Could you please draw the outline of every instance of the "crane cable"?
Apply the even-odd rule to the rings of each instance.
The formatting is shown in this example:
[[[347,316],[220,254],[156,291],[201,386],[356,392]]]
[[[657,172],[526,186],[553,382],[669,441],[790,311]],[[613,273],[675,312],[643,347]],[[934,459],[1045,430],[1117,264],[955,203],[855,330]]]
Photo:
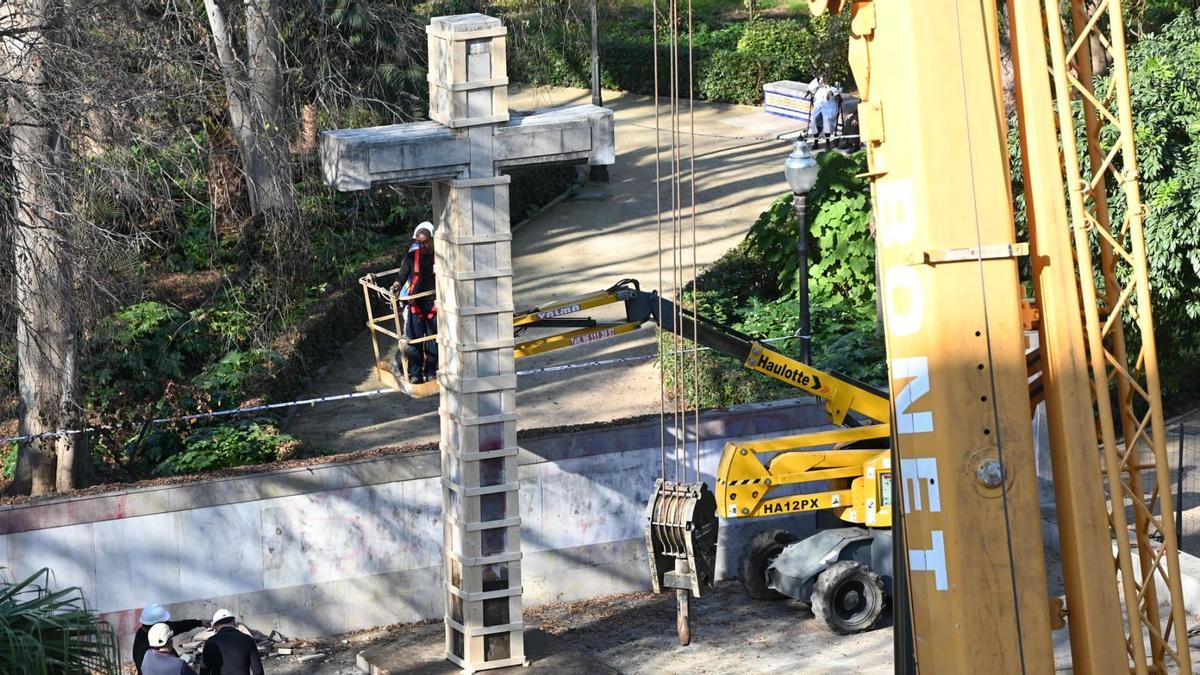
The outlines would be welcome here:
[[[697,257],[697,242],[695,174],[695,155],[694,80],[694,32],[692,0],[688,0],[688,66],[689,88],[688,108],[689,116],[689,168],[690,216],[692,235],[692,287],[694,311],[699,312],[699,293]],[[699,352],[693,349],[693,389],[695,458],[695,482],[701,482],[700,459],[701,428],[700,423],[700,403]],[[698,344],[698,324],[693,320],[693,344]]]
[[[655,214],[658,245],[656,252],[658,270],[659,306],[659,317],[664,316],[663,296],[667,290],[663,283],[663,252],[661,168],[661,128],[659,95],[660,91],[658,53],[658,0],[653,0],[652,15],[652,49],[654,96],[655,166]],[[660,478],[666,479],[665,377],[665,376],[660,369],[660,408],[659,412],[660,430]],[[663,340],[661,334],[656,341],[658,360],[661,369],[666,362],[663,357]]]
[[[996,389],[995,368],[992,349],[992,324],[988,318],[989,312],[987,288],[983,257],[976,256],[975,261],[979,273],[984,321],[984,330],[987,349],[987,371],[989,375],[992,414],[997,423],[994,441],[998,460],[1002,468],[1006,466],[1004,428],[999,422],[1001,417]],[[1015,630],[1022,674],[1027,672],[1021,611],[1020,592],[1017,586],[1015,552],[1010,511],[1008,481],[1000,481],[1004,533],[1009,569],[1010,590],[1013,603]],[[982,221],[979,209],[979,196],[976,192],[977,184],[974,174],[974,151],[971,134],[967,134],[964,148],[972,193],[969,201],[973,216],[977,246],[982,246]],[[956,45],[959,57],[960,86],[964,94],[962,110],[964,128],[970,128],[970,113],[965,95],[968,80],[966,71],[959,6],[954,4]]]
[[[698,248],[695,195],[694,49],[692,1],[687,2],[688,135],[687,172],[688,190],[685,202],[682,137],[683,129],[680,96],[680,0],[668,0],[666,19],[670,27],[666,39],[669,46],[668,69],[670,80],[667,88],[670,142],[670,213],[671,239],[670,264],[671,284],[677,297],[671,320],[676,328],[672,332],[667,345],[661,335],[657,345],[660,369],[660,478],[667,479],[666,407],[668,368],[671,381],[673,439],[671,452],[675,482],[687,482],[690,463],[694,482],[701,481],[700,457],[699,370],[699,350],[686,350],[684,344],[685,336],[680,329],[683,317],[682,298],[686,283],[687,260],[683,249],[690,244],[686,239],[685,214],[690,219],[691,239],[691,285],[694,303],[697,294]],[[661,89],[659,66],[659,22],[663,15],[657,0],[652,1],[652,39],[654,79],[656,202],[657,255],[659,288],[667,290],[663,283],[664,251],[663,203]],[[685,353],[692,353],[693,449],[688,451],[687,414],[688,398]],[[693,320],[692,343],[698,343],[698,327]],[[660,317],[663,308],[660,295]]]

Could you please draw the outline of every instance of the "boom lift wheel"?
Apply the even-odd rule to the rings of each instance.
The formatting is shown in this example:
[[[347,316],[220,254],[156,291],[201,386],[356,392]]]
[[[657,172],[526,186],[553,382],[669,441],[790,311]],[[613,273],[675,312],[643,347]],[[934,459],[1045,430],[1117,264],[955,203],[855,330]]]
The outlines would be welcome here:
[[[845,560],[832,564],[818,576],[812,592],[811,607],[814,615],[824,622],[834,633],[845,635],[869,630],[875,625],[882,613],[886,598],[882,579],[867,566],[855,561]]]
[[[770,565],[785,547],[798,540],[795,536],[785,530],[779,529],[771,529],[759,533],[753,537],[747,545],[739,564],[739,576],[748,595],[756,600],[780,600],[786,596],[767,586],[767,572]]]

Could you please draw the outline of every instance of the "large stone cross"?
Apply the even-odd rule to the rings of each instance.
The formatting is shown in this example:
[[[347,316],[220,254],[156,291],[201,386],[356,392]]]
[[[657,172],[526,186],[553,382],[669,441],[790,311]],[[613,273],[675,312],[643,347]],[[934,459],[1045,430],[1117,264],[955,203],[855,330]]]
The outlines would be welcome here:
[[[439,365],[443,507],[446,657],[469,672],[524,663],[516,428],[511,239],[507,167],[585,161],[597,166],[615,162],[612,111],[589,104],[513,115],[508,112],[504,25],[497,19],[478,14],[434,18],[428,27],[430,122],[323,132],[320,141],[325,182],[340,190],[359,190],[382,184],[433,181],[440,361]]]

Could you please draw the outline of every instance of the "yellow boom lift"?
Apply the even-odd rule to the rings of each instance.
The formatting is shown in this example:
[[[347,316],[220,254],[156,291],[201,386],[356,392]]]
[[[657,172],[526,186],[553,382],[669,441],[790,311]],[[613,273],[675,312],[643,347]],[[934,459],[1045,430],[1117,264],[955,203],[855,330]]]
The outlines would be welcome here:
[[[600,306],[631,300],[641,295],[636,281],[623,281],[612,288],[514,313],[514,335],[518,338],[530,329],[572,329],[563,332],[518,342],[514,348],[516,359],[564,348],[581,345],[622,335],[637,329],[645,321],[604,322],[570,315]],[[404,297],[385,284],[385,279],[397,275],[399,267],[366,275],[358,280],[362,286],[375,360],[375,372],[380,381],[415,398],[437,394],[439,386],[437,380],[415,384],[409,382],[405,347],[436,339],[436,335],[409,341],[404,336],[404,302],[434,295],[431,291]],[[394,340],[395,352],[391,362],[383,358],[385,352],[381,344],[381,338]],[[383,301],[389,313],[376,316],[374,299]],[[644,304],[646,298],[642,297],[638,304]]]
[[[651,323],[737,360],[745,367],[822,399],[831,425],[841,428],[781,438],[725,445],[719,466],[716,493],[660,480],[649,508],[659,541],[672,542],[667,548],[648,542],[655,589],[673,588],[698,595],[713,580],[718,515],[729,518],[751,518],[828,509],[850,526],[823,531],[801,541],[784,530],[769,530],[751,541],[740,563],[740,576],[749,594],[762,600],[789,596],[813,605],[814,612],[834,631],[846,633],[871,629],[880,615],[891,587],[891,457],[887,449],[889,402],[884,392],[837,374],[824,372],[793,359],[729,327],[700,317],[653,292],[642,291],[637,280],[624,279],[608,289],[516,312],[513,329],[518,339],[531,329],[567,330],[518,342],[514,351],[517,358],[613,338]],[[397,270],[389,270],[361,278],[372,334],[377,373],[384,381],[417,397],[437,393],[437,383],[407,384],[401,298],[382,281]],[[578,313],[612,304],[624,304],[625,318],[618,321],[599,321]],[[378,334],[397,340],[397,363],[382,361]],[[691,524],[689,529],[674,528],[654,510],[688,509],[687,516],[673,515]],[[391,313],[376,317],[371,306],[372,292],[390,305]],[[799,492],[802,485],[823,485],[820,491]],[[680,623],[681,639],[686,642],[687,624]]]

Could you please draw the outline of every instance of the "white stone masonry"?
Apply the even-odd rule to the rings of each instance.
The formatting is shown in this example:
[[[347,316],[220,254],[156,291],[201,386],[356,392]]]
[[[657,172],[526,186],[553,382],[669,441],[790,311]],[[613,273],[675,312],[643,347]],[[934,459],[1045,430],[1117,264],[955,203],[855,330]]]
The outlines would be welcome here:
[[[382,184],[433,181],[441,395],[441,433],[447,658],[470,672],[524,663],[516,429],[511,240],[508,195],[509,178],[500,172],[509,167],[583,161],[602,166],[615,160],[612,112],[587,104],[510,116],[507,105],[504,27],[499,20],[479,14],[434,18],[428,27],[431,122],[324,132],[320,141],[325,181],[340,190],[359,190]]]

